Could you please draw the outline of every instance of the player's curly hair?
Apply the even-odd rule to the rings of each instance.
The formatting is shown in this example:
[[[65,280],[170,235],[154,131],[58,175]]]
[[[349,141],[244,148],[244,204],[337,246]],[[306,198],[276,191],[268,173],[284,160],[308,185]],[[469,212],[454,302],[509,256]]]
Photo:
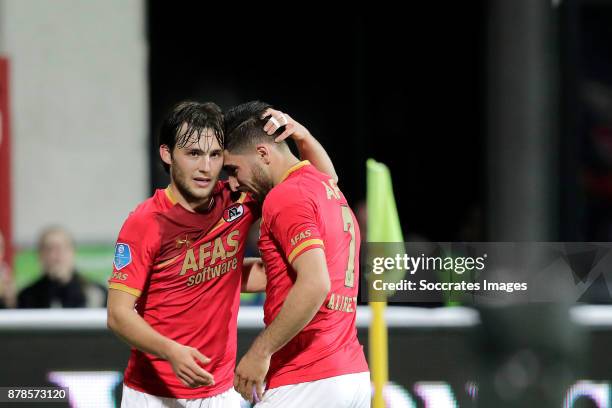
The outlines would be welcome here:
[[[202,135],[205,129],[210,129],[222,148],[224,147],[224,119],[222,111],[220,107],[214,103],[210,102],[203,103],[192,101],[184,101],[175,105],[166,116],[163,122],[159,133],[158,146],[167,145],[171,153],[175,147],[181,148],[198,142]],[[168,174],[169,172],[169,165],[163,162],[161,163]],[[180,132],[184,123],[187,127],[184,132]]]
[[[261,101],[250,101],[231,108],[226,112],[224,120],[225,126],[225,143],[224,148],[229,151],[237,153],[244,151],[245,149],[261,142],[274,143],[274,139],[284,131],[285,127],[281,126],[272,136],[268,135],[263,129],[266,123],[270,117],[260,118],[268,108],[272,108],[272,105]],[[284,141],[280,144],[286,145]]]

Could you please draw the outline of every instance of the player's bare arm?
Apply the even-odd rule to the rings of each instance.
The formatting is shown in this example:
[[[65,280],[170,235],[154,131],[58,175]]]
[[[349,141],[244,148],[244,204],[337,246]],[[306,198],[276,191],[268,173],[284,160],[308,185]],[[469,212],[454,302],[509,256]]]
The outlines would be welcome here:
[[[325,300],[330,288],[330,283],[324,251],[319,248],[314,248],[303,253],[293,261],[292,265],[297,275],[296,280],[285,301],[279,313],[274,320],[256,339],[249,350],[241,360],[236,369],[234,387],[247,400],[253,401],[252,391],[254,386],[260,400],[263,396],[263,383],[269,367],[271,356],[285,345],[311,321]]]
[[[198,365],[197,361],[206,364],[211,360],[192,347],[182,345],[162,335],[153,329],[134,309],[137,297],[126,292],[110,288],[108,295],[107,318],[107,326],[122,339],[132,346],[144,352],[155,355],[170,362],[174,372],[177,376],[186,386],[195,387],[210,385],[214,385],[214,379],[212,375]]]
[[[241,287],[241,292],[246,293],[264,292],[266,287],[267,280],[265,272],[265,266],[261,258],[245,258],[243,264],[243,271]]]
[[[274,134],[278,128],[284,125],[285,129],[274,141],[279,142],[289,137],[294,140],[299,151],[300,159],[309,161],[320,171],[331,176],[337,184],[338,178],[332,161],[324,148],[310,132],[309,130],[286,113],[270,108],[263,114],[262,118],[269,116],[271,117],[264,127],[264,131],[269,135]]]

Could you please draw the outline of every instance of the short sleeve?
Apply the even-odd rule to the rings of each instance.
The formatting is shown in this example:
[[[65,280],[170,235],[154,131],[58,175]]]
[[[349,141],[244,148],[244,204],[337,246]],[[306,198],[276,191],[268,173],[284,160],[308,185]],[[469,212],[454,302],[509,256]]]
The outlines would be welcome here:
[[[269,227],[270,231],[280,244],[288,262],[291,263],[298,257],[305,252],[314,248],[325,248],[321,235],[317,220],[317,210],[313,202],[300,194],[283,197],[283,202],[278,204],[270,213],[269,218]],[[265,213],[263,218],[266,219]]]
[[[123,291],[139,297],[143,289],[153,265],[159,246],[159,235],[157,231],[157,226],[154,220],[137,214],[133,214],[128,217],[119,234],[115,247],[113,266],[113,272],[109,280],[109,288]]]

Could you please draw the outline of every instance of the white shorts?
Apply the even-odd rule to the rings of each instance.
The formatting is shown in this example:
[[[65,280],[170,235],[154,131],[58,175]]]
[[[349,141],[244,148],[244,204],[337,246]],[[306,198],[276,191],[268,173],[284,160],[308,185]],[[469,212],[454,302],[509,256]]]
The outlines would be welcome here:
[[[337,408],[369,408],[371,403],[371,385],[369,372],[344,375],[308,382],[277,387],[266,391],[261,402],[255,405],[255,408],[297,408],[314,407]]]
[[[121,408],[240,408],[242,399],[238,393],[232,388],[221,394],[212,397],[195,399],[181,399],[162,397],[152,395],[138,391],[128,387],[124,383],[123,388],[123,394],[121,404]]]

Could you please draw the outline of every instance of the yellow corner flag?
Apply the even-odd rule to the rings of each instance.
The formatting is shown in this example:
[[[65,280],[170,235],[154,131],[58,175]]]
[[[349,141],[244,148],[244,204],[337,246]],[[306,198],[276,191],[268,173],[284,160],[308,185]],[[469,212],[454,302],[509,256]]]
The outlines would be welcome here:
[[[372,159],[368,159],[366,164],[367,168],[367,242],[387,242],[400,243],[404,241],[394,197],[390,173],[387,166]],[[383,396],[383,389],[388,380],[388,347],[387,328],[384,316],[387,302],[380,302],[370,302],[372,317],[369,334],[369,362],[374,388],[373,408],[385,408],[385,403]]]

